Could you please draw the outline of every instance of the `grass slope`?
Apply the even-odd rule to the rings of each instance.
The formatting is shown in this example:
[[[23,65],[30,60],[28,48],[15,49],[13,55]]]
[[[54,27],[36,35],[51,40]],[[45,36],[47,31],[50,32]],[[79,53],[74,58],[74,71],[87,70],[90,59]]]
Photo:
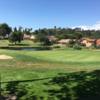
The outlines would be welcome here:
[[[97,69],[99,69],[100,61],[100,52],[98,51],[89,51],[85,50],[81,51],[67,50],[62,50],[46,51],[22,51],[4,50],[0,50],[0,54],[5,54],[14,58],[13,60],[1,60],[0,65],[0,73],[5,74],[7,74],[3,72],[11,73],[10,74],[16,73],[20,74],[18,76],[21,76],[22,74],[20,75],[21,69],[23,73],[25,70],[26,72],[24,73],[28,74],[34,72],[32,71],[40,72],[49,73],[53,73],[53,71],[57,73],[60,71],[65,72],[75,71],[79,71],[83,70],[88,71],[86,70],[91,71]],[[10,76],[8,75],[7,75],[8,78]],[[13,75],[9,75],[11,76],[13,77]],[[5,77],[2,78],[5,79]],[[15,73],[14,71],[15,69]],[[18,70],[20,71],[17,71]],[[52,77],[52,74],[51,75]],[[15,80],[15,77],[14,78]]]
[[[23,85],[27,86],[27,90],[29,90],[27,94],[27,96],[31,96],[33,94],[40,98],[41,98],[41,96],[46,98],[44,100],[48,100],[46,99],[49,95],[47,92],[43,92],[45,91],[52,88],[54,89],[58,89],[60,87],[57,85],[50,85],[48,88],[48,85],[43,84],[45,83],[49,83],[49,82],[52,78],[57,76],[59,73],[63,73],[63,74],[72,72],[87,71],[99,70],[100,68],[100,53],[99,51],[85,50],[80,51],[74,50],[61,50],[43,51],[24,51],[4,50],[0,50],[0,54],[4,54],[10,56],[11,56],[15,59],[11,60],[0,60],[0,72],[2,79],[2,81],[11,81],[22,80],[20,81],[27,80],[33,80],[30,82],[28,81],[24,83],[20,83],[21,85],[25,84]],[[21,100],[29,100],[24,98],[26,98],[26,95],[23,96],[24,99],[18,99]],[[34,80],[35,79],[41,79],[38,81],[34,81]],[[58,100],[59,99],[54,99],[54,98],[50,100]],[[33,99],[36,100],[41,100],[43,99]],[[12,85],[10,84],[10,86],[14,86]],[[3,83],[2,88],[4,85]],[[49,97],[49,100],[51,99]],[[75,99],[70,99],[73,100]],[[25,85],[26,84],[28,85]]]

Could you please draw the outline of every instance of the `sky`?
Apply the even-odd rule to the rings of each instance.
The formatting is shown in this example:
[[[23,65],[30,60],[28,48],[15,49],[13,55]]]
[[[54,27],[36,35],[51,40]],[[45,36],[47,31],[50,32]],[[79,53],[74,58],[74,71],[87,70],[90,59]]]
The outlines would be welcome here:
[[[15,27],[15,26],[20,27],[18,26],[27,27],[32,27],[35,31],[35,29],[44,28],[51,28],[55,26],[60,27],[68,27],[72,28],[76,27],[80,27],[84,29],[100,29],[100,0],[0,0],[0,23],[4,23],[5,22],[9,24],[10,26]]]

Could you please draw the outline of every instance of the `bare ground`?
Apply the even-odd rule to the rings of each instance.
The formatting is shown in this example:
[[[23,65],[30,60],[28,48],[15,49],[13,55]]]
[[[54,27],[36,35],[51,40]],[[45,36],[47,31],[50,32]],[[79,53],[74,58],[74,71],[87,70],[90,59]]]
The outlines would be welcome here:
[[[13,59],[13,57],[6,55],[0,55],[0,60],[2,60]]]

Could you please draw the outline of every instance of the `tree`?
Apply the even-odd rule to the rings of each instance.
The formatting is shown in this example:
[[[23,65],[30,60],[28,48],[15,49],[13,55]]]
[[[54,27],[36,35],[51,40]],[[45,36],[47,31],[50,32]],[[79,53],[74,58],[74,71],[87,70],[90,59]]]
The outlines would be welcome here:
[[[11,34],[9,38],[9,41],[16,44],[17,42],[20,43],[23,39],[23,32],[22,32],[20,27],[18,31],[17,28],[14,28],[14,30]]]
[[[49,39],[48,36],[50,35],[49,30],[45,29],[40,30],[42,29],[40,29],[34,32],[34,33],[36,36],[37,41],[41,43],[42,45],[47,46],[52,45],[52,43]]]
[[[27,35],[31,35],[32,34],[31,30],[32,32],[32,28],[25,28],[23,31],[23,33]]]
[[[9,33],[10,34],[12,30],[11,27],[7,26],[9,25],[5,23],[1,24],[0,25],[0,36],[4,37],[3,38],[8,35],[9,37]]]

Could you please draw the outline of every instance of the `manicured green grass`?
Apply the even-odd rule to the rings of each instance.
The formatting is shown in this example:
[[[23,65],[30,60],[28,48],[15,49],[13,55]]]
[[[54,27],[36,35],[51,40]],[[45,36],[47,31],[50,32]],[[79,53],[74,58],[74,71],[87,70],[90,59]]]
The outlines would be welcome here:
[[[22,43],[17,43],[17,45],[13,44],[15,43],[10,43],[9,40],[0,40],[0,47],[5,47],[12,46],[16,47],[21,46],[21,47],[28,46],[32,46],[30,47],[37,46],[37,43],[35,43],[31,40],[24,40],[20,42]]]
[[[43,51],[22,51],[4,50],[0,50],[0,54],[8,55],[13,57],[13,60],[1,60],[0,65],[0,72],[3,74],[7,74],[3,72],[6,72],[12,74],[16,73],[15,74],[17,78],[16,72],[17,73],[21,76],[23,74],[20,74],[21,71],[26,73],[27,74],[31,73],[35,71],[36,73],[45,72],[42,74],[46,73],[50,73],[50,76],[52,76],[51,72],[52,73],[58,73],[62,71],[62,72],[79,71],[83,70],[88,71],[86,70],[91,71],[96,69],[100,69],[100,53],[99,51],[85,50],[80,51],[74,50],[61,50]],[[4,79],[10,76],[8,75],[2,78]],[[15,76],[14,79],[16,79]],[[22,79],[24,79],[23,76]],[[12,77],[13,79],[13,74]],[[29,73],[28,72],[29,70]],[[45,75],[44,76],[45,78]],[[9,81],[9,78],[8,79]]]
[[[42,79],[44,80],[28,82],[22,84],[27,84],[29,92],[30,93],[34,92],[33,94],[38,96],[39,97],[43,96],[44,98],[48,97],[48,95],[45,91],[51,88],[58,88],[58,86],[52,85],[49,87],[43,83],[49,83],[49,82],[52,78],[57,76],[60,73],[66,73],[84,71],[93,71],[98,69],[99,71],[100,67],[100,53],[99,51],[89,50],[81,50],[63,49],[65,50],[60,50],[42,51],[29,51],[25,50],[21,51],[7,50],[0,50],[0,54],[12,56],[14,58],[11,60],[0,60],[0,72],[2,80],[2,82],[6,81],[27,80]],[[41,99],[36,99],[39,100],[43,100]],[[49,79],[44,79],[47,78]],[[27,99],[22,99],[25,100]],[[58,99],[53,99],[56,100]],[[44,100],[46,100],[45,98]]]

